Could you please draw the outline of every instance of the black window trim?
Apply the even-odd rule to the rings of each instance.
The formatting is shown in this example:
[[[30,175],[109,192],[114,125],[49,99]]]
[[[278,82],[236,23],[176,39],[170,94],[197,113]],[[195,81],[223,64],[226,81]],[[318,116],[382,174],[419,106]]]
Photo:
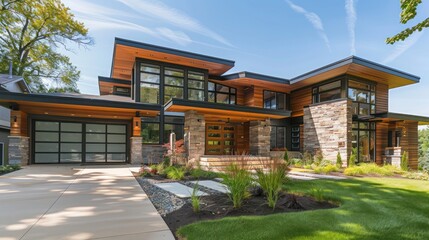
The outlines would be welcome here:
[[[371,138],[371,136],[374,136],[374,151],[373,149],[374,159],[370,161],[372,162],[376,162],[377,154],[377,139],[376,134],[377,136],[376,130],[377,126],[376,122],[365,121],[353,120],[352,127],[352,132],[355,131],[357,131],[358,135],[357,136],[357,146],[359,145],[360,137],[360,132],[363,131],[368,131],[369,133],[369,141]],[[368,123],[368,128],[362,128],[360,127],[360,123]],[[360,161],[360,154],[357,150],[356,163],[359,163]],[[355,127],[353,127],[353,123],[357,123],[357,128]],[[371,127],[372,124],[375,127]]]
[[[262,104],[262,108],[269,109],[274,109],[272,108],[266,108],[265,106],[265,102],[264,95],[265,97],[265,92],[271,92],[275,93],[276,103],[276,110],[286,110],[284,111],[290,110],[289,105],[289,94],[283,92],[275,91],[265,89],[264,88],[262,97],[263,99]],[[284,94],[285,96],[284,101],[285,99],[284,107],[285,105],[285,109],[278,109],[277,94]]]
[[[229,98],[228,97],[228,102],[227,104],[233,105],[237,105],[237,88],[232,87],[227,85],[222,84],[211,81],[208,82],[214,84],[214,90],[209,90],[207,86],[207,89],[208,93],[214,93],[215,95],[214,94],[215,103],[219,103],[217,100],[217,94],[228,94]],[[217,85],[223,86],[228,88],[228,92],[222,92],[217,90]],[[231,103],[231,96],[234,96],[234,104]],[[232,93],[231,89],[234,89],[235,91],[236,92]],[[225,104],[224,102],[223,104]],[[208,102],[208,99],[207,100]]]

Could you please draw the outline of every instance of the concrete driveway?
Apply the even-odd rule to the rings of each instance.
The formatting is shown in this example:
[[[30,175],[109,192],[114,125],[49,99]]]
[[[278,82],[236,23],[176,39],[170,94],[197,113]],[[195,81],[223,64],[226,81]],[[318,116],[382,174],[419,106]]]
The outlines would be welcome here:
[[[128,166],[81,166],[59,165],[52,166],[46,165],[34,165],[0,177],[0,239],[80,239],[171,239],[175,239],[167,226],[133,176]]]

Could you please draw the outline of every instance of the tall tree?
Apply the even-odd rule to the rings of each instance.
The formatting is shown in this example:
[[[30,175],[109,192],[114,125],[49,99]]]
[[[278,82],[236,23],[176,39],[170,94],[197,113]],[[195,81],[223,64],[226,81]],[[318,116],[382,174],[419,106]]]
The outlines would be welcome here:
[[[406,24],[410,20],[414,19],[417,14],[417,6],[423,2],[420,0],[401,0],[401,9],[402,9],[400,17],[400,21],[402,24]],[[426,19],[415,25],[413,27],[407,28],[394,36],[386,39],[387,44],[394,44],[395,42],[402,41],[409,37],[412,34],[417,31],[422,31],[424,27],[425,28],[429,27],[429,18],[426,18]]]
[[[66,92],[78,92],[77,83],[80,73],[67,56],[59,53],[61,47],[68,51],[72,51],[69,47],[69,43],[74,43],[78,46],[87,46],[92,44],[92,40],[88,35],[88,30],[83,23],[75,20],[73,15],[67,7],[58,0],[1,0],[0,13],[0,72],[7,72],[10,60],[13,64],[13,74],[23,76],[32,90],[36,92],[53,92],[57,91]]]

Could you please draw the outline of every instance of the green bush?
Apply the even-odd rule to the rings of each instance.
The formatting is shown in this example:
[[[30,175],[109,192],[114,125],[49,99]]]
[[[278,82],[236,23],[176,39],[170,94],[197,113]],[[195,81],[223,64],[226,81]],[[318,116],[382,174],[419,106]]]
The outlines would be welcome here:
[[[286,165],[288,166],[292,165],[292,163],[289,158],[288,151],[289,150],[285,149],[284,158],[283,158],[285,162]]]
[[[15,171],[21,169],[21,166],[19,165],[3,165],[5,166],[0,166],[0,174],[4,174]]]
[[[392,176],[396,173],[401,173],[401,170],[391,165],[379,166],[374,163],[364,164],[365,163],[356,166],[350,167],[349,167],[344,170],[344,174],[350,176],[362,176],[366,175],[385,176]]]
[[[314,161],[313,163],[317,166],[318,166],[322,163],[323,159],[323,154],[321,150],[317,150],[315,155],[314,157]]]
[[[257,171],[257,175],[258,179],[256,180],[263,190],[267,198],[268,206],[274,209],[275,207],[283,184],[286,180],[286,174],[287,166],[281,165],[275,169],[271,168],[271,169],[265,172],[259,168]]]
[[[314,169],[313,169],[315,173],[328,174],[332,172],[338,172],[339,170],[339,168],[337,166],[330,163],[328,165],[315,167]]]
[[[301,159],[297,158],[293,158],[290,160],[294,167],[298,167],[299,168],[303,167],[303,161]]]
[[[349,158],[348,163],[348,167],[352,167],[356,165],[357,152],[357,148],[352,148],[352,152]]]
[[[172,166],[168,167],[165,170],[166,173],[168,178],[175,180],[180,180],[184,179],[186,172],[186,171],[183,167],[179,167]]]
[[[213,179],[219,177],[221,177],[222,174],[214,172],[202,170],[201,168],[190,169],[190,175],[195,178],[199,179],[202,178],[209,179]]]
[[[170,158],[171,157],[165,156],[162,163],[165,167],[170,166],[171,161]]]
[[[336,160],[336,164],[337,168],[341,168],[343,164],[342,161],[341,155],[339,151],[337,154]]]
[[[426,172],[407,172],[402,175],[402,176],[406,178],[420,180],[429,180],[429,174]]]
[[[156,165],[157,174],[162,175],[166,174],[165,170],[166,168],[164,164],[162,163],[160,163]]]
[[[404,151],[401,157],[401,159],[400,166],[403,171],[408,171],[408,155],[407,151]]]
[[[303,156],[303,164],[306,165],[311,165],[313,162],[313,157],[311,153],[307,151],[306,151]]]
[[[229,191],[228,195],[233,203],[234,208],[240,208],[244,200],[250,196],[248,189],[252,183],[252,179],[250,173],[246,170],[240,167],[236,164],[232,164],[226,168],[226,172],[223,179],[225,180],[223,182],[226,186]]]
[[[200,197],[197,195],[198,191],[198,182],[194,185],[193,190],[191,196],[191,202],[193,209],[194,212],[196,213],[200,212]]]
[[[322,188],[318,187],[316,188],[311,188],[309,191],[309,195],[310,195],[315,198],[316,201],[321,202],[325,200],[324,195],[324,190]]]

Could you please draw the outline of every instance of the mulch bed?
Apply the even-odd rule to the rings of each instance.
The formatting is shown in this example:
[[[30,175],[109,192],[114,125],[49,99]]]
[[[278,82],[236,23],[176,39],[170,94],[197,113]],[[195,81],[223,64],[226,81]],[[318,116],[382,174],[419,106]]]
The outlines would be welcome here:
[[[194,212],[191,203],[188,203],[179,209],[162,217],[174,234],[180,227],[199,221],[217,219],[227,217],[253,215],[264,215],[311,210],[335,208],[339,206],[326,202],[317,202],[312,197],[300,196],[289,194],[283,194],[279,199],[275,209],[269,208],[264,197],[262,196],[254,196],[246,200],[242,207],[238,209],[234,209],[230,200],[227,195],[223,194],[216,194],[218,195],[201,196],[201,210],[198,214]]]

